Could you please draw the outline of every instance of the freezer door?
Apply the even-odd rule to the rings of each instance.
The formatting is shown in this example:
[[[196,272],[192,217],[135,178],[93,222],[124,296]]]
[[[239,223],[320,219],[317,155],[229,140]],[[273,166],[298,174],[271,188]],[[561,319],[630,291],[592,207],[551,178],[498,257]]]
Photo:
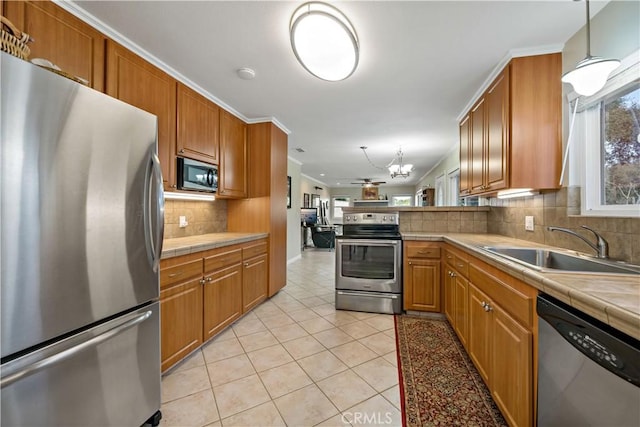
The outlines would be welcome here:
[[[9,426],[140,426],[160,408],[159,304],[157,302],[102,324],[98,327],[83,332],[2,365],[1,370],[1,402],[2,424]]]
[[[158,264],[162,241],[163,205],[160,170],[156,154],[157,120],[155,116],[2,52],[1,59],[0,183],[1,259],[1,350],[4,357],[137,306],[159,296]]]

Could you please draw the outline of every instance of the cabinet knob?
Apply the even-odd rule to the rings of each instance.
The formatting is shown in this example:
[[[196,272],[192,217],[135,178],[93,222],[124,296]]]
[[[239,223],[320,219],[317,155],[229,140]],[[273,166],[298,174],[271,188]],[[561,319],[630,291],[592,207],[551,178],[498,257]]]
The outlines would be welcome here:
[[[171,187],[172,188],[177,188],[177,185],[176,184],[172,184]]]
[[[180,153],[184,153],[184,149],[180,149],[179,151]]]
[[[212,277],[208,277],[206,280],[208,281],[206,282],[212,282],[213,281]]]
[[[489,312],[493,310],[491,306],[487,303],[483,301],[482,300],[481,304],[485,312]]]
[[[203,285],[205,284],[205,279],[204,278],[200,280],[200,284]]]
[[[407,263],[410,265],[412,265],[412,262]]]
[[[249,267],[249,263],[247,262],[245,263],[244,264],[245,267]]]

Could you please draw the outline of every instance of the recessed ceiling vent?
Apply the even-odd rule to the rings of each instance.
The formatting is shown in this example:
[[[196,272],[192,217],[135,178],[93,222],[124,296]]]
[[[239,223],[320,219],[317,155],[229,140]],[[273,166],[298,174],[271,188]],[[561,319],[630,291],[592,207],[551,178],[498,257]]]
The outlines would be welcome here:
[[[306,151],[302,148],[299,147],[295,148],[295,152],[296,151],[300,153],[304,153]]]

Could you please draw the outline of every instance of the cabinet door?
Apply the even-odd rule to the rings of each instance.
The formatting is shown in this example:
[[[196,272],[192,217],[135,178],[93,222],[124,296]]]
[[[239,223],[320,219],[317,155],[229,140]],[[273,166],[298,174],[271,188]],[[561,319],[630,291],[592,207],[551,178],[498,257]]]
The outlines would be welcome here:
[[[265,254],[250,259],[244,262],[242,282],[243,282],[242,291],[243,312],[247,312],[262,301],[266,299],[268,288],[268,272],[267,255]]]
[[[484,151],[485,129],[485,98],[479,100],[475,107],[471,111],[471,139],[469,152],[470,154],[470,165],[469,172],[470,188],[472,192],[482,192],[485,186],[484,179]]]
[[[456,273],[455,280],[454,307],[454,328],[460,340],[465,347],[467,347],[468,325],[468,281],[457,273]]]
[[[417,259],[408,259],[405,271],[404,288],[404,310],[412,310],[440,312],[440,261]]]
[[[219,118],[220,108],[215,104],[189,88],[178,82],[177,103],[177,155],[208,163],[217,164],[219,155]]]
[[[107,46],[107,60],[106,93],[116,98],[156,115],[158,119],[158,153],[162,168],[162,172],[165,189],[175,187],[175,147],[176,113],[176,81],[168,75],[121,46],[109,40]]]
[[[202,317],[203,307],[201,278],[175,285],[160,292],[161,322],[161,367],[164,372],[192,351],[202,344]]]
[[[486,384],[491,387],[490,380],[492,377],[490,372],[492,333],[491,329],[493,317],[491,311],[487,311],[492,304],[488,297],[471,283],[469,283],[469,310],[468,353]]]
[[[470,170],[471,164],[469,160],[470,155],[469,151],[470,147],[470,140],[471,136],[470,131],[470,115],[467,115],[460,124],[460,183],[459,183],[461,195],[465,195],[470,193]]]
[[[220,115],[220,168],[219,173],[220,179],[218,193],[221,197],[236,198],[243,198],[247,197],[247,173],[246,169],[247,161],[247,141],[246,137],[247,129],[246,124],[228,112],[221,110]]]
[[[445,274],[444,272],[442,283],[443,283],[444,303],[444,312],[450,324],[453,326],[455,321],[454,314],[455,281],[455,277],[453,272],[450,266],[446,265],[445,270],[446,268]]]
[[[205,341],[212,337],[236,319],[242,314],[242,290],[243,286],[242,277],[242,265],[240,263],[223,269],[205,277],[204,294],[204,324],[203,331]]]
[[[494,399],[510,426],[531,426],[533,419],[533,343],[532,333],[523,327],[512,318],[502,309],[496,305],[493,309],[493,323],[492,330],[493,340],[491,376],[492,390],[492,395]]]
[[[509,147],[509,67],[507,67],[496,79],[488,91],[486,97],[487,134],[486,163],[486,189],[491,190],[499,190],[508,187]]]
[[[29,34],[34,40],[29,46],[31,51],[30,58],[43,58],[50,61],[69,74],[79,77],[88,81],[91,87],[99,91],[104,91],[105,36],[50,1],[8,1],[3,4],[5,16],[9,19],[21,30]]]

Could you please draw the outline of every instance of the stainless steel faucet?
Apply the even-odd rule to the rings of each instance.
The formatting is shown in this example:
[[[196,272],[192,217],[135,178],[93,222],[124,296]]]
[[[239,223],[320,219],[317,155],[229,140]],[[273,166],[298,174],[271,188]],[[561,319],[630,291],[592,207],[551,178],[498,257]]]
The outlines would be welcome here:
[[[581,226],[581,227],[592,232],[595,236],[597,240],[595,244],[591,242],[587,239],[581,235],[569,229],[558,227],[552,226],[546,227],[550,231],[561,231],[575,236],[581,239],[585,242],[592,248],[596,251],[598,258],[605,259],[609,259],[608,248],[608,243],[599,233],[592,229],[584,225]]]

